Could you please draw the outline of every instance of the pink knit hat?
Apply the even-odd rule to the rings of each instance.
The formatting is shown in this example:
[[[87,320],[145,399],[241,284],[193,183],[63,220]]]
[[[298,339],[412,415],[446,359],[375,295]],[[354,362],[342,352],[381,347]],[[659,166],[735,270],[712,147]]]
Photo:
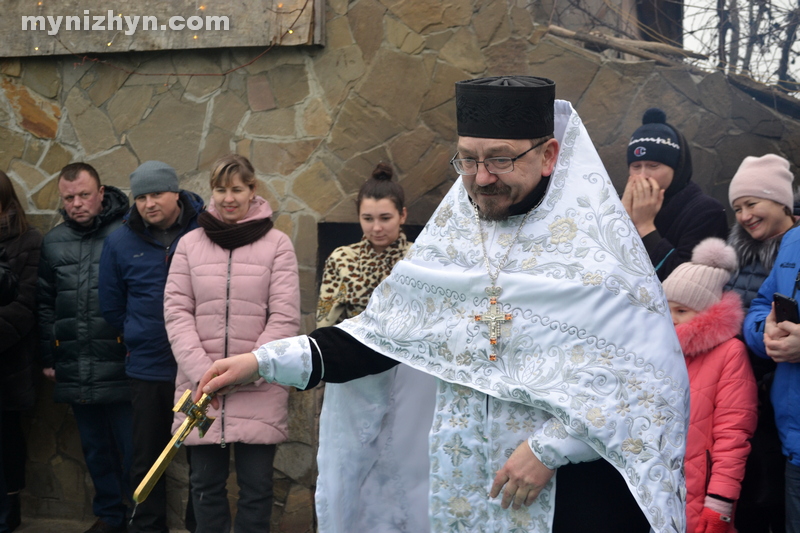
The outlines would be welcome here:
[[[663,286],[667,300],[677,303],[699,312],[720,301],[723,288],[737,267],[736,251],[719,238],[711,237],[700,242],[693,250],[691,261],[680,265],[664,280]]]
[[[731,206],[735,200],[744,196],[751,196],[771,200],[786,206],[791,210],[793,206],[793,196],[792,183],[794,178],[790,170],[790,164],[786,159],[775,154],[767,154],[760,157],[749,156],[744,159],[731,181],[729,188],[729,202]]]

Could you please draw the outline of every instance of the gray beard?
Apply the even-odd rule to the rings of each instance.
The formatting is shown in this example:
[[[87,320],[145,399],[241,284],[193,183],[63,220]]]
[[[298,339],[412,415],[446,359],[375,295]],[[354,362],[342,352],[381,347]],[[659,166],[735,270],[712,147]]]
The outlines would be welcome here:
[[[478,214],[480,219],[486,221],[494,222],[507,220],[510,215],[508,208],[501,208],[494,206],[494,202],[490,200],[484,203],[488,203],[483,210],[475,201],[475,205],[478,206]],[[509,191],[509,188],[503,185],[498,186],[497,183],[484,187],[473,187],[473,192],[477,194],[478,192],[503,193]]]
[[[478,212],[479,218],[484,221],[491,222],[496,222],[503,221],[507,220],[510,216],[507,209],[502,211],[496,210],[491,210],[487,212],[484,212],[479,209]]]

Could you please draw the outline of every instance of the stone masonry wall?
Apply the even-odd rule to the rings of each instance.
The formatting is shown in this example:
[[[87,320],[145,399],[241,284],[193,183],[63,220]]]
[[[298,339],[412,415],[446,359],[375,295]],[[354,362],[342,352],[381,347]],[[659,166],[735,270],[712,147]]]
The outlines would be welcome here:
[[[142,161],[159,158],[177,168],[183,186],[209,199],[209,167],[218,156],[233,151],[249,156],[257,171],[260,194],[268,199],[276,212],[275,226],[292,237],[300,264],[304,332],[314,328],[317,222],[357,222],[352,197],[377,162],[386,160],[394,166],[409,198],[410,223],[424,223],[456,176],[448,164],[456,143],[453,82],[484,75],[529,74],[551,77],[558,83],[557,97],[571,101],[578,108],[618,189],[626,182],[625,145],[647,106],[661,106],[692,143],[696,181],[727,205],[727,184],[743,156],[777,152],[800,164],[800,124],[759,104],[728,84],[723,74],[694,75],[683,69],[657,67],[651,62],[623,62],[585,50],[575,44],[543,35],[536,23],[548,21],[548,2],[531,5],[521,0],[354,0],[328,1],[326,47],[276,48],[259,57],[261,49],[227,49],[103,55],[101,63],[70,57],[7,60],[0,62],[0,168],[9,173],[36,224],[45,231],[58,222],[57,172],[68,162],[83,160],[95,165],[105,183],[128,189],[128,174]],[[90,518],[91,483],[83,463],[77,431],[68,406],[52,404],[50,384],[41,383],[38,407],[25,419],[30,449],[24,511],[27,516]],[[322,392],[312,391],[291,395],[291,439],[277,451],[274,531],[304,532],[313,530],[313,493],[317,421]],[[169,470],[171,525],[179,526],[186,497],[186,464],[181,459]]]

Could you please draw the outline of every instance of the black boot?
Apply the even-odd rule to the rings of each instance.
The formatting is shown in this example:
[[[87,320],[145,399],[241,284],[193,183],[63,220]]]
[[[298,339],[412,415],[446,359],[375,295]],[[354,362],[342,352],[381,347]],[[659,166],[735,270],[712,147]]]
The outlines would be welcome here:
[[[21,510],[20,493],[14,493],[12,494],[8,494],[9,505],[10,507],[6,523],[9,533],[14,531],[21,523]]]

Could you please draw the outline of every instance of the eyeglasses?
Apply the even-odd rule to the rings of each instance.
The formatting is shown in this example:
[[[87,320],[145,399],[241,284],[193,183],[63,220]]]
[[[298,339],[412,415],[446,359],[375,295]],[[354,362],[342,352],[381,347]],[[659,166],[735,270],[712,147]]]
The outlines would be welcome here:
[[[494,174],[500,174],[509,173],[514,170],[514,162],[524,156],[524,155],[547,142],[550,139],[545,139],[515,157],[498,157],[488,158],[482,161],[475,160],[470,158],[466,159],[457,159],[457,152],[450,161],[457,173],[461,175],[475,175],[478,171],[478,164],[484,164],[488,172]]]

